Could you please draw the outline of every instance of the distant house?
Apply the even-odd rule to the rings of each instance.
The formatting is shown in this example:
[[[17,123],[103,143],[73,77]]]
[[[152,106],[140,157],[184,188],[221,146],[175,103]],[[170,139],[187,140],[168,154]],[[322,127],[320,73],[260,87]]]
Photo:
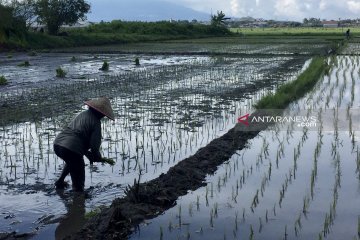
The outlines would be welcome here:
[[[256,22],[252,24],[256,27],[267,27],[268,25],[269,24],[265,21],[256,21]]]
[[[322,23],[324,28],[337,28],[339,25],[340,24],[336,21],[323,21]]]
[[[94,24],[95,23],[84,21],[80,21],[72,25],[62,25],[61,27],[65,29],[68,28],[82,28],[87,27]]]

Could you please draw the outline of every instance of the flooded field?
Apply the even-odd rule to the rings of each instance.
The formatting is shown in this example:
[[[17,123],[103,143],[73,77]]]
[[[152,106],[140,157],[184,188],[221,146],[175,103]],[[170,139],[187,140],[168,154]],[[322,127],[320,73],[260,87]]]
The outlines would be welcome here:
[[[0,71],[9,81],[9,85],[0,88],[0,202],[0,232],[35,233],[34,238],[43,239],[61,238],[70,233],[79,229],[83,222],[103,206],[108,206],[115,198],[123,196],[125,187],[141,175],[141,183],[155,178],[214,139],[224,134],[235,125],[239,116],[251,111],[255,102],[284,82],[294,79],[308,64],[312,57],[293,53],[301,50],[279,45],[267,47],[276,50],[273,56],[228,56],[192,55],[106,54],[77,53],[75,62],[70,61],[74,54],[64,53],[40,53],[36,56],[14,53],[11,59],[1,55]],[[140,227],[131,239],[158,239],[208,239],[209,235],[230,239],[238,237],[260,239],[270,235],[279,238],[288,235],[290,240],[296,235],[304,239],[322,236],[356,236],[359,176],[358,171],[359,158],[358,133],[355,129],[326,132],[319,129],[312,131],[266,131],[250,142],[248,148],[237,153],[212,176],[208,176],[208,185],[179,199],[177,206]],[[113,166],[98,164],[86,166],[86,196],[77,196],[68,190],[63,193],[57,193],[52,185],[63,168],[63,161],[54,156],[52,145],[53,140],[67,122],[83,109],[82,103],[85,99],[109,95],[116,115],[116,122],[104,120],[102,125],[103,139],[101,151],[105,157],[113,158],[117,163]],[[302,109],[309,109],[309,101],[314,102],[311,108],[322,109],[359,107],[358,91],[359,59],[354,57],[340,57],[330,76],[324,78],[313,92],[293,106]],[[55,78],[55,69],[60,66],[68,72],[65,79]],[[110,62],[110,71],[104,72],[99,70],[104,60]],[[31,66],[26,68],[16,66],[23,61],[29,61]],[[246,51],[253,53],[259,49],[249,45]],[[157,51],[158,46],[144,45],[151,51]],[[142,66],[135,66],[134,60],[138,56]],[[354,199],[343,205],[342,198]],[[320,50],[325,51],[323,46],[314,46]]]
[[[299,130],[290,124],[286,126],[275,126],[271,129],[262,132],[254,139],[249,142],[247,148],[236,153],[229,161],[222,165],[214,175],[208,177],[206,186],[188,194],[177,201],[177,206],[155,219],[147,221],[134,233],[130,239],[274,239],[358,239],[360,227],[359,207],[360,203],[360,155],[358,119],[358,113],[353,116],[350,111],[360,107],[359,90],[360,57],[336,57],[334,66],[329,76],[325,76],[313,91],[303,99],[289,106],[295,113],[301,110],[317,116],[320,121],[318,126]],[[331,119],[324,119],[326,110],[334,113]],[[339,119],[346,119],[346,125],[339,128]],[[324,127],[324,122],[331,123],[332,127]]]

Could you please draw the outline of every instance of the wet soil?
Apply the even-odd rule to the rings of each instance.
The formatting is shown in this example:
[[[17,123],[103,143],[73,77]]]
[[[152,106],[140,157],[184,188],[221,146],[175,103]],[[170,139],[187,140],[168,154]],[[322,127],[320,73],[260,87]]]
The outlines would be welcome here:
[[[177,198],[206,185],[205,179],[208,174],[212,174],[217,170],[218,166],[227,161],[237,151],[246,147],[247,141],[257,136],[259,132],[266,129],[269,125],[264,124],[253,130],[246,126],[238,124],[222,136],[212,141],[206,146],[200,149],[193,155],[185,159],[170,169],[166,174],[162,174],[157,178],[145,183],[139,183],[139,180],[134,179],[134,185],[127,188],[125,197],[114,201],[111,206],[89,221],[83,229],[75,235],[67,237],[70,239],[126,239],[129,234],[136,229],[137,225],[146,219],[154,218],[175,205]],[[257,111],[250,117],[260,116],[266,114]]]

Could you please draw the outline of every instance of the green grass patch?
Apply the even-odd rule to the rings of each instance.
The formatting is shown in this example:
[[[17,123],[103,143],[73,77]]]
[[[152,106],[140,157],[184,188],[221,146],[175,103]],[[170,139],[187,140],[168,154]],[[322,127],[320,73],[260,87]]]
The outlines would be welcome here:
[[[0,76],[0,86],[2,86],[8,84],[8,83],[7,79],[3,76]]]
[[[287,107],[290,102],[297,100],[304,96],[307,92],[313,88],[320,78],[324,72],[328,71],[329,67],[324,57],[315,57],[312,61],[307,69],[302,73],[301,73],[297,79],[291,82],[281,85],[274,94],[270,94],[262,98],[255,106],[258,109],[283,109]]]
[[[183,39],[220,36],[227,36],[234,35],[226,28],[200,24],[173,22],[173,23],[165,21],[161,22],[126,22],[117,20],[110,22],[104,22],[83,28],[71,29],[61,29],[66,32],[66,36],[55,36],[44,33],[36,32],[22,32],[21,36],[14,38],[6,38],[0,39],[0,45],[4,45],[4,49],[43,49],[64,48],[86,46],[95,46],[113,44],[156,41],[162,40]]]
[[[349,27],[351,28],[345,27],[332,28],[316,27],[276,27],[254,28],[246,28],[231,28],[230,31],[234,33],[242,34],[247,35],[255,35],[262,36],[260,35],[271,36],[301,36],[335,36],[344,38],[346,30],[349,29],[352,36],[360,36],[360,27]]]

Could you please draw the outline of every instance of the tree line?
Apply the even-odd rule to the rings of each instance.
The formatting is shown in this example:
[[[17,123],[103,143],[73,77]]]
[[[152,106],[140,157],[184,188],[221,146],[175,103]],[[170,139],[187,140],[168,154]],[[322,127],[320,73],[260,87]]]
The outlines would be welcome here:
[[[208,25],[195,22],[177,21],[143,22],[130,22],[118,20],[114,20],[110,22],[101,22],[97,24],[91,24],[87,27],[74,29],[67,29],[65,33],[60,31],[61,26],[74,24],[81,20],[86,20],[86,14],[90,9],[90,5],[84,0],[0,0],[0,50],[5,49],[48,48],[80,46],[97,45],[149,41],[193,38],[215,36],[231,35],[231,33],[225,25],[226,18],[224,12],[219,12],[215,15],[211,16],[211,24]],[[37,32],[33,28],[37,27]]]
[[[61,26],[65,24],[74,24],[80,20],[86,20],[86,15],[90,10],[90,5],[84,0],[14,0],[8,1],[4,0],[0,0],[0,14],[1,18],[0,27],[0,34],[2,33],[4,37],[10,37],[11,34],[19,34],[24,32],[30,28],[35,23],[41,24],[45,25],[49,34],[54,35],[58,34]]]

